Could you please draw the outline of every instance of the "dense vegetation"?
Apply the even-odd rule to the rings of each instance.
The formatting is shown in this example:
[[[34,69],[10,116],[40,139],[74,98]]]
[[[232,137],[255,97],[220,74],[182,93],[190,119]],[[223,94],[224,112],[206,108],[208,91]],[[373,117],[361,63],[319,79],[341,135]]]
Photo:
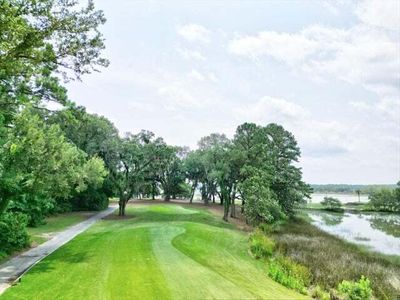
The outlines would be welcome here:
[[[372,193],[369,198],[368,206],[374,210],[378,211],[391,212],[400,212],[400,182],[398,182],[396,189],[380,189]]]
[[[379,299],[396,299],[400,291],[397,283],[400,279],[400,262],[397,256],[389,257],[370,252],[361,248],[357,245],[346,242],[319,229],[311,224],[303,218],[298,217],[280,224],[264,227],[264,231],[268,238],[275,242],[276,255],[281,255],[307,268],[311,274],[309,283],[313,287],[313,293],[320,294],[320,299],[325,299],[323,295],[329,294],[336,295],[340,284],[345,280],[353,282],[352,284],[342,284],[342,290],[352,290],[353,285],[361,284],[364,287],[362,292],[368,294],[368,286],[370,285],[374,295]],[[359,282],[363,275],[371,281],[367,285],[365,279]],[[370,299],[367,297],[353,298],[347,297],[350,299]],[[297,278],[304,278],[304,275],[298,275]],[[305,274],[306,270],[300,273]]]

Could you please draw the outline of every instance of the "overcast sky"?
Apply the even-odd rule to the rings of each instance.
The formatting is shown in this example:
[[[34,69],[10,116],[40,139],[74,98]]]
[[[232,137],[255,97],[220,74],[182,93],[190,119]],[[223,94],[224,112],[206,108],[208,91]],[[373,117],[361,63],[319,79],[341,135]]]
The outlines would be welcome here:
[[[301,164],[305,180],[310,183],[396,183],[400,178],[400,1],[381,0],[361,2],[341,1],[163,1],[95,0],[96,8],[103,9],[108,21],[102,28],[106,41],[105,55],[112,64],[100,73],[85,76],[82,83],[77,82],[68,84],[70,99],[86,107],[89,112],[106,116],[123,132],[137,132],[143,129],[151,130],[171,144],[195,147],[200,138],[213,132],[224,133],[231,137],[238,125],[246,121],[264,125],[274,121],[293,132],[302,150]]]

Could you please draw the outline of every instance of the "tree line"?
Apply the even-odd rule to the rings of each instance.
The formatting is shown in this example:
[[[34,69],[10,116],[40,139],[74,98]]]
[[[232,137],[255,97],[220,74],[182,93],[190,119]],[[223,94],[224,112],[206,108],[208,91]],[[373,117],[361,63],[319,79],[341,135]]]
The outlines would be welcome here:
[[[105,22],[103,13],[95,9],[91,1],[84,7],[78,5],[78,1],[50,0],[44,1],[22,0],[8,0],[0,2],[0,246],[0,255],[11,252],[27,245],[29,241],[25,226],[39,226],[49,214],[75,210],[100,210],[106,208],[110,197],[119,197],[119,215],[124,216],[128,201],[136,197],[154,198],[161,195],[166,201],[176,198],[188,198],[192,203],[196,191],[200,191],[202,201],[206,204],[217,202],[224,207],[224,220],[234,217],[239,209],[244,214],[248,223],[272,222],[292,215],[296,206],[309,196],[312,189],[302,181],[302,171],[296,164],[300,156],[300,150],[293,135],[278,124],[262,126],[251,123],[239,125],[232,140],[223,134],[215,133],[200,139],[197,150],[169,145],[160,137],[149,131],[143,130],[138,133],[127,133],[123,137],[107,118],[86,112],[85,108],[78,106],[68,99],[64,83],[108,65],[108,61],[100,56],[105,44],[98,27]],[[61,105],[62,109],[52,111],[47,108],[50,101]]]

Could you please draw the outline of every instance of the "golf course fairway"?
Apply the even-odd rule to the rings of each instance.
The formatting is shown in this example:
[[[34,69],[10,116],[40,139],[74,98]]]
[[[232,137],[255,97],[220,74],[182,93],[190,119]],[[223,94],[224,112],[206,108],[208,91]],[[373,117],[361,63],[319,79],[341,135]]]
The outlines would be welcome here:
[[[231,224],[225,223],[205,209],[173,204],[136,204],[127,207],[127,217],[120,219],[115,216],[101,221],[41,261],[22,277],[21,282],[7,290],[0,299],[305,299],[306,297],[286,288],[267,277],[265,263],[256,260],[248,254],[248,234],[237,230]]]

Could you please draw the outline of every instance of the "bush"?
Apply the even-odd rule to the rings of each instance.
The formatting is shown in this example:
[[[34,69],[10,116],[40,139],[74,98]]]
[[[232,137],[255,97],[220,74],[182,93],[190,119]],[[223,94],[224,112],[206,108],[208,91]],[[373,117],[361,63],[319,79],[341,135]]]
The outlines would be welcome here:
[[[273,261],[272,259],[268,267],[268,274],[271,278],[285,286],[292,289],[299,291],[300,293],[307,294],[307,287],[310,283],[311,279],[311,273],[306,267],[296,263],[290,259],[282,256],[278,256]]]
[[[338,289],[340,293],[344,295],[346,299],[353,300],[367,300],[371,298],[372,294],[372,290],[371,286],[370,281],[369,279],[361,275],[361,279],[357,282],[344,280],[339,284]]]
[[[324,197],[323,201],[321,201],[321,205],[325,206],[326,211],[327,210],[339,212],[342,212],[343,210],[341,202],[337,198],[329,197]]]
[[[329,300],[331,299],[330,294],[321,288],[320,286],[316,286],[311,292],[311,297],[320,300]]]
[[[373,192],[369,197],[369,203],[368,203],[371,208],[378,211],[399,212],[400,212],[400,186],[398,183],[398,187],[394,190],[387,189],[383,189]]]
[[[21,213],[28,216],[28,226],[35,227],[40,225],[45,224],[45,220],[46,216],[54,210],[54,201],[47,198],[36,195],[31,195],[23,194],[11,200],[8,206],[7,210],[12,213]]]
[[[109,200],[106,194],[102,190],[98,190],[93,188],[88,188],[88,189],[80,193],[72,199],[70,201],[72,210],[76,211],[81,210],[85,210],[90,211],[94,210],[97,211],[102,210],[107,208],[109,204]]]
[[[14,251],[16,251],[29,246],[29,236],[26,230],[26,227],[28,223],[28,218],[25,214],[17,213],[12,213],[8,212],[3,214],[0,218],[0,258],[1,256],[5,257],[5,254],[10,254]]]
[[[250,237],[250,250],[254,257],[258,259],[261,258],[265,258],[270,257],[273,253],[275,246],[275,245],[274,241],[269,238],[260,230],[256,230]]]

